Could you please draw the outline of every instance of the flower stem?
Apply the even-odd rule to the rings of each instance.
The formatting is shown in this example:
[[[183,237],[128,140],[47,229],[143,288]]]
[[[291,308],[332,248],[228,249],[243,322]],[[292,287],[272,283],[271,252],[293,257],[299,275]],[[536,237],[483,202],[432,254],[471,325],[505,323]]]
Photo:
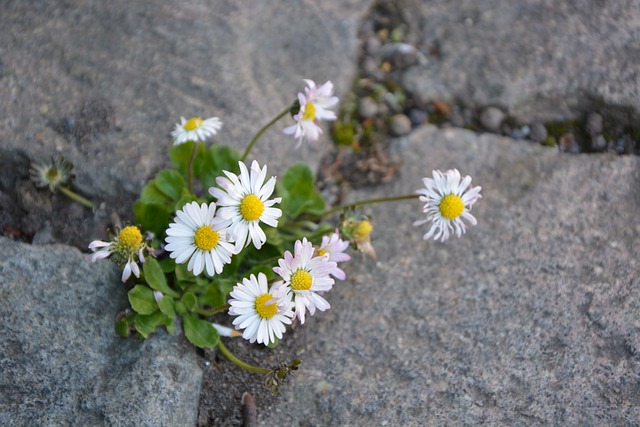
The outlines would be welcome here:
[[[194,145],[188,162],[187,173],[187,180],[188,190],[192,195],[193,193],[192,189],[193,171],[193,163],[198,147],[198,142],[194,140]]]
[[[315,217],[319,218],[323,218],[339,211],[355,207],[369,204],[373,204],[387,202],[392,202],[413,199],[417,198],[421,195],[417,194],[412,194],[400,196],[379,198],[369,199],[335,207],[320,214]]]
[[[260,129],[253,138],[241,157],[241,161],[244,161],[257,141],[268,128],[270,127],[287,114],[288,114],[291,108],[292,107],[288,107],[280,113],[269,122]]]
[[[246,363],[240,360],[232,354],[222,342],[221,339],[218,343],[218,347],[222,354],[224,354],[231,362],[244,369],[255,373],[266,374],[273,372],[271,369],[254,366]]]
[[[57,188],[64,194],[71,199],[91,209],[95,209],[95,205],[89,200],[85,198],[74,192],[68,188],[63,186],[58,186]]]
[[[229,304],[223,304],[223,305],[210,308],[211,309],[194,308],[191,310],[201,315],[207,316],[211,316],[221,312],[223,312],[229,309]]]

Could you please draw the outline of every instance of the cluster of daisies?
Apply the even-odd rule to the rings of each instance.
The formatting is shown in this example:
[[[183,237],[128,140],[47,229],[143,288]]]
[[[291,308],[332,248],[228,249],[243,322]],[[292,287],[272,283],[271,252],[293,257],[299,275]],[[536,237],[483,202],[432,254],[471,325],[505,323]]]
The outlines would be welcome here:
[[[311,315],[331,307],[323,295],[332,288],[336,280],[345,280],[346,274],[337,264],[350,260],[350,256],[345,252],[351,242],[360,251],[374,254],[369,238],[374,226],[367,219],[354,222],[344,241],[338,230],[322,239],[320,246],[315,246],[305,238],[295,242],[293,253],[287,250],[272,270],[280,277],[270,285],[265,274],[251,275],[235,285],[230,294],[229,314],[236,317],[232,323],[248,341],[268,345],[281,338],[286,328],[295,318],[303,325],[307,311]],[[282,201],[280,197],[272,197],[276,182],[276,177],[267,178],[267,167],[254,160],[249,168],[239,161],[240,175],[223,170],[224,175],[216,178],[217,187],[210,188],[209,193],[216,201],[208,203],[189,202],[176,212],[174,220],[167,228],[164,249],[177,264],[187,264],[187,269],[195,275],[205,273],[210,276],[220,274],[232,258],[250,245],[259,250],[268,240],[261,224],[276,228],[283,211],[274,206]],[[461,177],[457,169],[444,172],[434,170],[432,178],[423,178],[424,187],[418,191],[426,217],[413,224],[417,226],[430,222],[430,228],[423,238],[444,241],[455,233],[459,237],[466,231],[467,223],[474,225],[478,222],[469,210],[480,197],[481,187],[471,187],[471,176]],[[303,140],[316,141],[322,132],[318,120],[333,120],[337,117],[329,108],[337,104],[338,98],[334,96],[331,81],[319,86],[307,79],[305,92],[298,94],[299,110],[293,117],[297,124],[283,130],[298,139],[298,146]],[[145,253],[151,250],[148,241],[137,226],[126,226],[110,242],[94,241],[88,247],[94,251],[93,261],[111,256],[123,266],[122,281],[127,281],[131,275],[140,276],[138,262],[145,263]],[[221,128],[222,122],[216,117],[204,120],[200,118],[182,119],[171,134],[176,145],[190,141],[203,142]]]

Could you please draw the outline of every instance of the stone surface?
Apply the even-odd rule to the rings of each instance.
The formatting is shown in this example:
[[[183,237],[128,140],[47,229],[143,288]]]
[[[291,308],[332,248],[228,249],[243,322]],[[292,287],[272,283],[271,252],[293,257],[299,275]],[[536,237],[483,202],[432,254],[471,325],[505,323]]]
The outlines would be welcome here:
[[[356,257],[345,268],[349,277],[325,296],[332,305],[329,311],[317,314],[287,337],[297,343],[288,355],[301,357],[304,365],[277,400],[264,405],[264,396],[256,395],[260,425],[503,425],[526,426],[561,425],[637,425],[640,421],[640,332],[638,287],[640,283],[640,228],[634,219],[640,208],[640,163],[638,158],[607,155],[568,155],[524,141],[424,126],[410,136],[401,179],[390,185],[352,193],[353,200],[414,192],[432,169],[456,167],[483,188],[483,197],[472,210],[480,223],[461,238],[442,243],[420,240],[426,228],[416,229],[411,223],[422,216],[418,202],[372,206],[364,210],[373,217],[377,260]]]
[[[148,341],[124,340],[115,334],[114,319],[118,312],[128,307],[125,285],[119,282],[120,273],[114,264],[107,261],[91,264],[89,256],[63,245],[37,246],[16,243],[0,237],[0,320],[3,326],[0,337],[0,425],[195,425],[202,374],[194,349],[178,334],[171,336],[162,331]]]
[[[589,0],[562,2],[547,0],[526,0],[514,2],[509,0],[440,0],[425,2],[407,0],[402,3],[414,18],[423,52],[436,48],[438,53],[425,64],[412,67],[405,79],[408,89],[427,99],[456,100],[475,108],[493,105],[504,107],[509,114],[527,123],[563,119],[605,104],[631,108],[630,120],[638,120],[640,108],[640,41],[637,37],[640,26],[640,3],[633,0],[624,0],[612,2]]]

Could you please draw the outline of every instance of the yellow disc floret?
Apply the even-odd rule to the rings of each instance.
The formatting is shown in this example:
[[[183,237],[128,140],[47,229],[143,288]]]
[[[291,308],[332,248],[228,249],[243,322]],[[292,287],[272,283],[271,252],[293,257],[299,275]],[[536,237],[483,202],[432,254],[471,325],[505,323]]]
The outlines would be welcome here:
[[[207,226],[200,227],[196,232],[194,238],[194,242],[196,246],[200,249],[204,251],[209,251],[216,247],[218,243],[219,239],[219,232],[212,230],[210,226],[206,225]]]
[[[293,290],[309,290],[312,284],[312,278],[310,274],[304,270],[300,269],[291,275],[291,286]]]
[[[263,318],[269,319],[276,315],[278,310],[277,304],[275,302],[268,305],[265,304],[274,298],[270,293],[266,293],[256,298],[255,303],[255,308],[258,315]]]
[[[464,203],[460,197],[456,195],[452,194],[448,194],[442,198],[439,207],[440,212],[443,217],[450,220],[453,220],[460,216],[464,210]]]
[[[315,120],[316,118],[316,109],[313,103],[309,102],[308,101],[305,105],[305,111],[304,111],[302,119],[305,120]]]
[[[316,252],[317,256],[323,256],[328,253],[327,252],[325,249],[317,249]]]
[[[197,117],[198,118],[192,118],[187,121],[184,126],[185,131],[192,131],[202,126],[203,122],[201,118]]]
[[[356,226],[353,232],[353,237],[356,242],[362,242],[368,239],[373,229],[371,222],[367,220],[363,220]]]
[[[128,226],[119,231],[117,241],[129,251],[134,251],[140,247],[143,240],[141,232],[137,226]]]
[[[258,220],[261,216],[265,208],[263,203],[260,198],[253,194],[250,194],[244,197],[240,205],[240,212],[243,218],[248,221],[253,221]]]

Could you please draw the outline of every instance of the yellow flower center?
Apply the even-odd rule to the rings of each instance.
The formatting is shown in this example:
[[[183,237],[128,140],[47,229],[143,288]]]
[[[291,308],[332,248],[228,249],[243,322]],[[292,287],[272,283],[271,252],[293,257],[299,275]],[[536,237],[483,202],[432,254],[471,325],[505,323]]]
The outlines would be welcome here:
[[[264,204],[255,194],[250,194],[244,197],[240,205],[240,212],[244,219],[248,221],[254,221],[260,218],[264,210]]]
[[[277,315],[278,308],[276,303],[272,303],[268,305],[265,304],[273,298],[272,294],[266,293],[256,298],[255,303],[255,307],[256,311],[260,317],[267,319],[272,318],[276,313]]]
[[[118,234],[118,242],[129,250],[132,251],[138,249],[142,243],[143,238],[141,233],[137,226],[127,226],[121,230]]]
[[[327,252],[325,249],[319,249],[316,251],[317,255],[318,256],[323,256],[328,253]]]
[[[461,198],[453,194],[447,194],[441,201],[439,207],[440,212],[445,219],[453,220],[459,216],[460,216],[464,209],[464,204]]]
[[[194,242],[196,246],[200,249],[205,251],[209,251],[216,247],[218,243],[219,239],[219,232],[212,230],[210,226],[206,225],[207,226],[200,227],[196,232],[194,238]]]
[[[370,221],[366,220],[362,220],[356,227],[353,233],[353,236],[356,242],[362,242],[369,238],[370,235],[373,230],[373,227]]]
[[[299,269],[291,276],[291,286],[293,290],[309,290],[312,284],[312,278],[310,274],[305,270]]]
[[[192,118],[187,121],[184,126],[185,131],[192,131],[196,129],[201,126],[203,122],[201,118],[197,117],[198,118]]]
[[[315,120],[316,118],[316,109],[313,103],[309,102],[308,101],[305,105],[305,111],[304,111],[302,119],[305,120]]]

